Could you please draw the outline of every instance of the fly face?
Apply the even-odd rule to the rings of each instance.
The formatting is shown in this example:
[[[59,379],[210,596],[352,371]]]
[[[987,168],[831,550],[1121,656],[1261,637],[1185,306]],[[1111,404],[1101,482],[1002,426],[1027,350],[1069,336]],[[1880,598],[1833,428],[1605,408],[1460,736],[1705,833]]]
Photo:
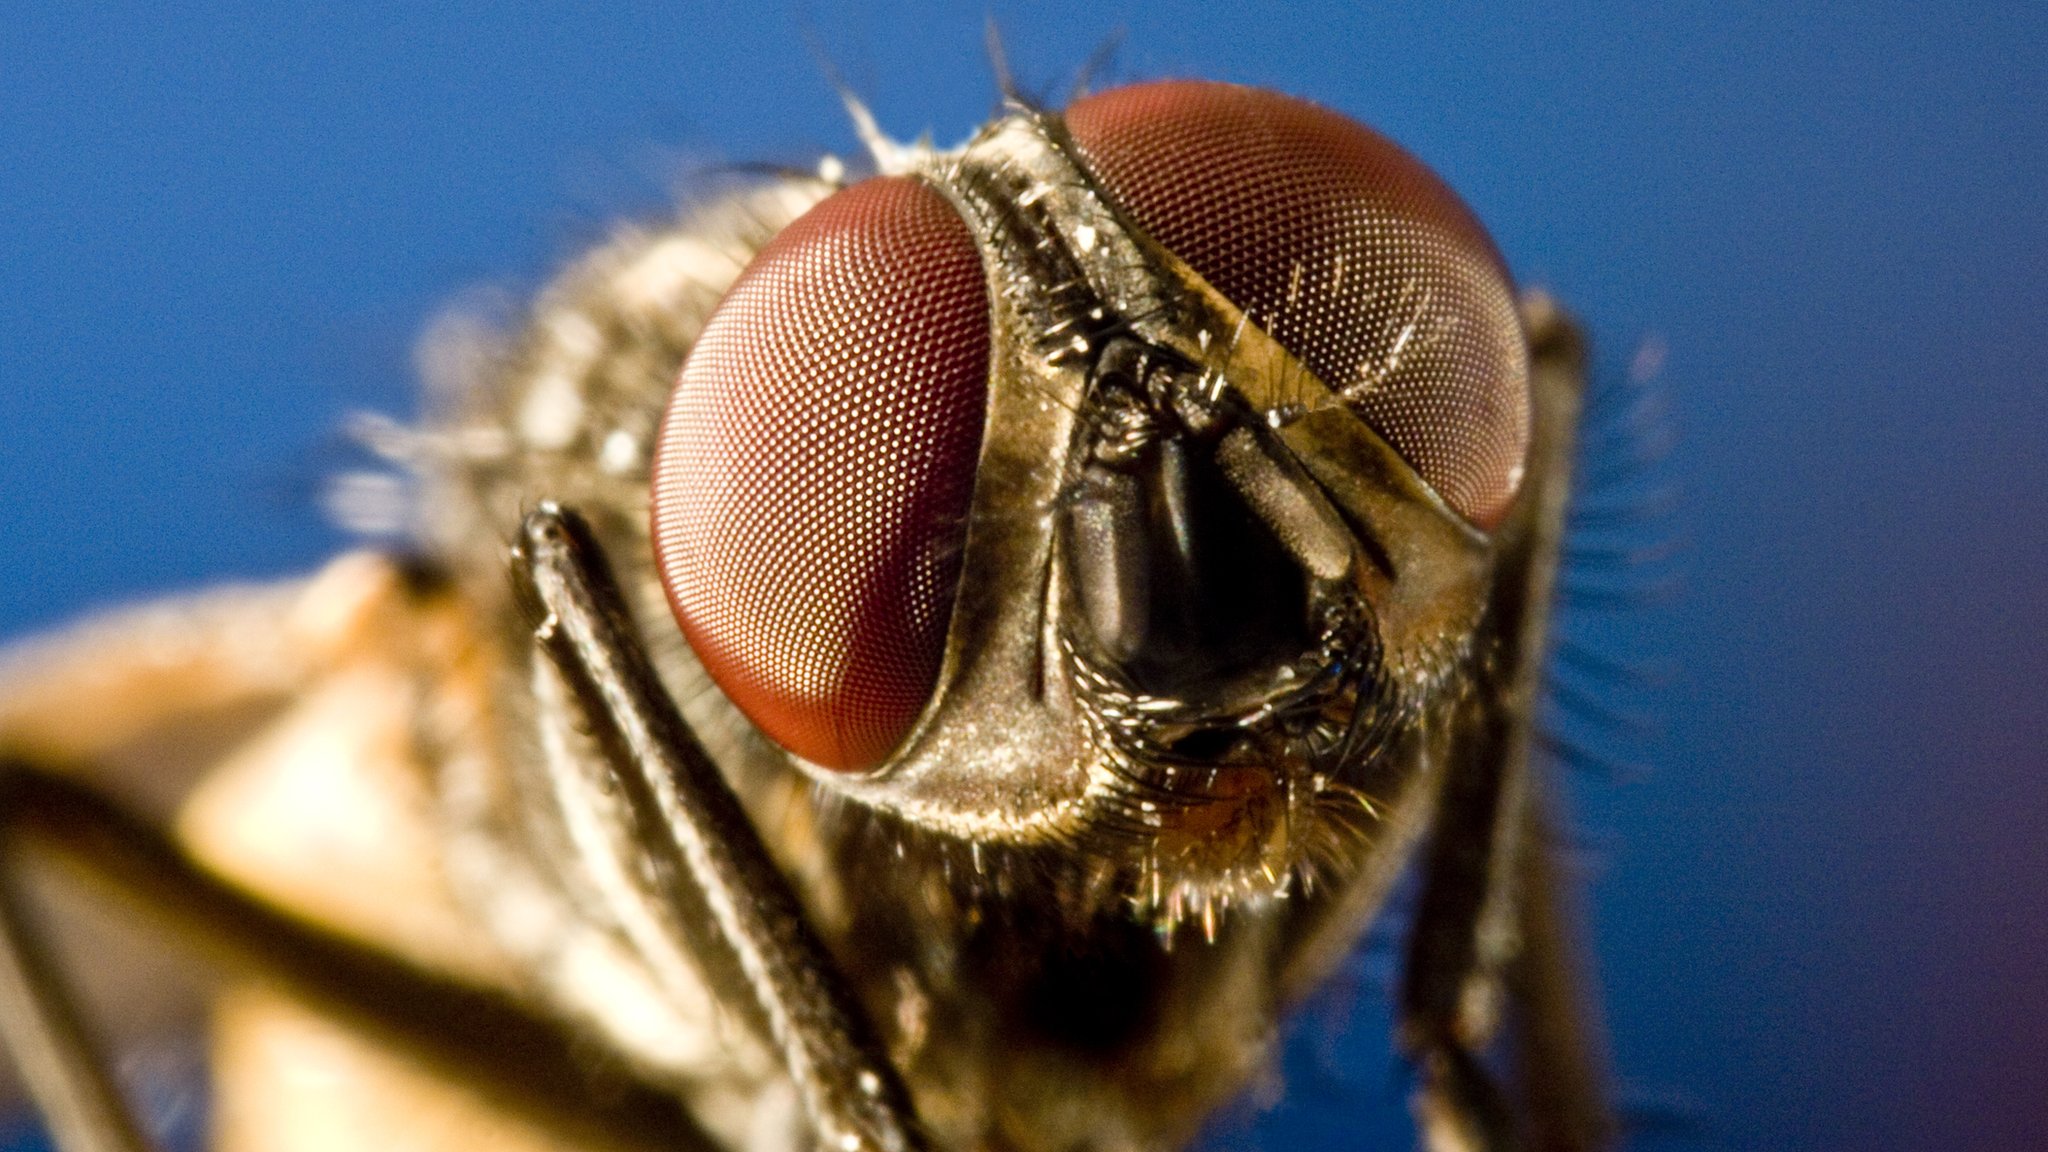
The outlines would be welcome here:
[[[655,462],[654,545],[679,623],[721,687],[825,788],[914,827],[984,847],[1058,845],[1091,873],[1090,887],[1131,902],[1166,930],[1190,912],[1212,923],[1222,903],[1283,896],[1302,867],[1355,873],[1358,846],[1421,755],[1415,725],[1457,689],[1490,578],[1490,539],[1514,496],[1528,438],[1527,350],[1505,277],[1484,236],[1449,191],[1394,146],[1336,115],[1277,96],[1215,85],[1161,84],[1104,93],[1057,115],[1014,114],[952,154],[909,154],[896,173],[836,193],[769,246],[728,297],[685,365]]]
[[[877,144],[880,174],[851,186],[792,178],[597,256],[542,298],[525,337],[472,373],[437,426],[388,444],[422,475],[427,553],[454,584],[402,593],[379,647],[419,703],[403,732],[436,813],[419,873],[445,876],[468,981],[494,982],[544,1020],[569,1021],[639,1082],[685,1103],[710,1142],[749,1148],[1155,1149],[1179,1146],[1264,1067],[1279,1016],[1337,964],[1430,834],[1402,1014],[1432,1148],[1594,1147],[1605,1133],[1552,913],[1528,740],[1578,401],[1577,348],[1567,325],[1537,304],[1527,330],[1496,252],[1462,203],[1416,161],[1360,124],[1288,97],[1223,85],[1157,82],[1088,96],[1061,114],[1016,110],[950,153]],[[281,888],[277,866],[225,866],[246,886],[316,917],[346,905],[353,936],[417,960],[417,894],[366,900],[331,866]],[[1479,1059],[1499,1020],[1503,976],[1513,976],[1539,1091],[1511,1102]],[[278,813],[215,813],[186,827],[230,828]],[[497,565],[510,539],[515,595]]]

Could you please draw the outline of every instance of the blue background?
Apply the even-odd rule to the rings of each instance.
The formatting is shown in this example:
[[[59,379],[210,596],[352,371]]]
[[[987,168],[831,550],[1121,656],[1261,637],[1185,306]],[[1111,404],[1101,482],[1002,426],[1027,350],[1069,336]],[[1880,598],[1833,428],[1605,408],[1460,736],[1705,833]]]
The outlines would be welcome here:
[[[995,3],[1018,73],[1054,92],[1107,33],[1128,29],[1120,76],[1197,75],[1276,87],[1375,123],[1439,169],[1489,223],[1521,280],[1552,289],[1587,319],[1609,372],[1662,357],[1676,425],[1680,594],[1599,631],[1670,673],[1639,694],[1661,723],[1639,779],[1579,783],[1581,823],[1598,863],[1591,910],[1624,1100],[1656,1126],[1640,1147],[1938,1149],[2048,1147],[2048,592],[2048,213],[2048,8],[2016,4],[1858,5],[1855,16],[1768,3],[1399,6]],[[349,410],[410,411],[410,342],[437,306],[478,283],[527,290],[621,217],[659,212],[692,172],[721,161],[808,161],[855,144],[806,41],[806,26],[893,132],[959,140],[993,105],[978,4],[697,12],[684,5],[443,5],[9,4],[0,21],[0,635],[52,625],[93,605],[237,575],[299,572],[343,543],[312,506],[319,480],[348,456],[334,430]],[[1367,994],[1353,1021],[1323,1016],[1295,1039],[1311,1065],[1290,1102],[1255,1131],[1267,1148],[1399,1131],[1401,1086]]]

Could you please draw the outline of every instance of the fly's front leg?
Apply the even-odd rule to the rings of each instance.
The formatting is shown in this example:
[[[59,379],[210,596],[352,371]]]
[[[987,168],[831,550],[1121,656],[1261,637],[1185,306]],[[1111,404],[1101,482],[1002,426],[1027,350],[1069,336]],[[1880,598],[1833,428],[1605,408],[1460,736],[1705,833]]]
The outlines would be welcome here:
[[[1597,1005],[1586,984],[1569,890],[1561,873],[1557,835],[1547,796],[1538,794],[1527,805],[1519,883],[1520,951],[1504,978],[1509,998],[1518,1008],[1512,1058],[1529,1145],[1539,1149],[1607,1148],[1617,1140],[1616,1122],[1607,1105],[1604,1080],[1605,1065],[1604,1036]]]
[[[1506,780],[1453,782],[1431,854],[1404,987],[1402,1039],[1423,1075],[1417,1114],[1431,1152],[1585,1152],[1610,1146],[1614,1133],[1602,1091],[1597,1027],[1577,980],[1576,956],[1544,796],[1525,764],[1511,766]],[[1513,1025],[1513,1094],[1498,1087],[1481,1054],[1505,1021]]]
[[[1527,802],[1527,762],[1511,751],[1515,763],[1502,764],[1504,726],[1474,705],[1461,717],[1468,739],[1459,742],[1440,804],[1410,951],[1403,997],[1402,1039],[1423,1077],[1417,1115],[1431,1152],[1502,1152],[1523,1147],[1512,1106],[1481,1058],[1502,1017],[1503,975],[1518,951],[1519,854],[1524,846],[1522,808]]]
[[[1496,1152],[1522,1148],[1578,1152],[1607,1146],[1612,1132],[1600,1094],[1593,1029],[1564,970],[1567,945],[1544,814],[1547,806],[1532,757],[1535,712],[1564,527],[1584,378],[1584,346],[1571,324],[1547,298],[1531,297],[1522,306],[1531,341],[1531,379],[1534,423],[1524,507],[1500,539],[1503,552],[1485,632],[1492,647],[1457,715],[1403,988],[1403,1042],[1422,1072],[1418,1117],[1432,1152]],[[1520,1092],[1514,1101],[1497,1084],[1481,1057],[1506,1016],[1517,1026]]]
[[[1511,1106],[1480,1059],[1499,1019],[1500,975],[1514,947],[1508,934],[1515,895],[1512,861],[1519,822],[1511,812],[1522,798],[1524,767],[1501,764],[1502,732],[1497,716],[1477,701],[1460,710],[1459,727],[1467,738],[1459,741],[1446,780],[1426,864],[1424,886],[1410,948],[1403,997],[1402,1041],[1423,1078],[1416,1113],[1431,1152],[1500,1152],[1519,1147]]]
[[[823,1147],[839,1152],[906,1152],[923,1147],[900,1079],[872,1038],[849,991],[726,782],[672,703],[635,638],[619,592],[595,540],[575,514],[545,504],[527,518],[515,557],[514,578],[536,615],[535,638],[591,728],[657,874],[683,888],[677,922],[707,917],[713,930],[708,945],[726,953],[707,960],[736,971],[764,1024]]]

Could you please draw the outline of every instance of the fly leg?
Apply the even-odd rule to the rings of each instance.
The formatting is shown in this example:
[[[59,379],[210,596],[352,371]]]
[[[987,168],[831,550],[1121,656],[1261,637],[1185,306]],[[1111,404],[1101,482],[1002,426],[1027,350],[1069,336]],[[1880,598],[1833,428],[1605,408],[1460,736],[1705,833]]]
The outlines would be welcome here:
[[[86,1038],[69,984],[59,976],[40,927],[24,917],[14,882],[30,852],[88,886],[88,894],[117,903],[142,925],[188,947],[216,966],[298,998],[438,1076],[466,1085],[494,1105],[578,1147],[704,1151],[716,1146],[665,1089],[617,1074],[594,1094],[578,1036],[509,995],[414,965],[264,903],[216,876],[160,828],[135,816],[76,779],[75,764],[57,772],[16,759],[0,758],[0,857],[8,898],[0,938],[0,1037],[21,1066],[62,1152],[137,1152],[152,1147],[112,1083],[106,1060]]]
[[[1446,783],[1425,865],[1425,880],[1410,947],[1403,990],[1401,1038],[1422,1078],[1415,1110],[1430,1152],[1505,1152],[1522,1147],[1512,1107],[1481,1058],[1500,1020],[1501,975],[1514,952],[1515,854],[1522,824],[1517,811],[1526,786],[1524,765],[1501,765],[1496,717],[1474,706],[1460,717],[1469,738],[1460,741]]]
[[[5,792],[4,839],[0,839],[0,1036],[63,1149],[142,1149],[150,1146],[116,1092],[76,1010],[74,989],[61,973],[23,888],[16,777],[80,779],[153,808],[167,809],[211,757],[208,748],[259,712],[276,709],[344,653],[402,593],[403,577],[394,563],[355,553],[308,581],[231,587],[111,613],[0,652],[0,789]]]
[[[1577,958],[1544,797],[1525,771],[1487,800],[1477,782],[1454,785],[1433,846],[1404,989],[1402,1038],[1423,1076],[1417,1112],[1430,1152],[1589,1152],[1610,1146],[1615,1135],[1602,1090],[1598,1028],[1576,976]],[[1511,1027],[1512,1096],[1498,1085],[1481,1056],[1504,1022]],[[1491,837],[1477,826],[1491,815]]]
[[[1422,1074],[1417,1113],[1431,1152],[1583,1152],[1611,1144],[1612,1130],[1600,1092],[1594,1029],[1568,973],[1569,940],[1558,892],[1542,785],[1533,761],[1534,714],[1545,656],[1584,380],[1584,347],[1573,325],[1548,298],[1532,296],[1522,306],[1531,341],[1533,432],[1523,512],[1501,533],[1502,558],[1481,641],[1490,647],[1472,691],[1460,706],[1432,836],[1402,998],[1402,1039]],[[1499,1087],[1482,1057],[1505,1018],[1512,1018],[1517,1044],[1518,1100]]]
[[[442,897],[388,857],[413,840],[386,810],[411,812],[404,782],[426,770],[413,756],[444,752],[441,720],[427,748],[413,719],[468,714],[441,702],[464,691],[461,607],[429,570],[360,552],[338,559],[310,580],[232,588],[118,611],[0,653],[0,1036],[65,1152],[128,1152],[149,1146],[108,1073],[109,1060],[139,1028],[202,1027],[201,1004],[183,1004],[162,977],[160,940],[175,941],[223,973],[228,996],[256,989],[340,1027],[356,1063],[413,1082],[444,1085],[464,1117],[477,1107],[580,1148],[715,1148],[673,1094],[620,1067],[593,1072],[581,1035],[542,1015],[457,934],[414,931],[455,921],[432,913]],[[384,830],[370,867],[331,842],[301,863],[264,851],[335,818],[333,783],[345,777],[350,818],[370,813]],[[148,932],[147,945],[75,953],[63,929],[89,902]],[[218,1117],[250,1098],[246,1066],[215,1065]],[[329,807],[320,812],[289,805],[308,763]],[[385,808],[354,805],[394,787]],[[383,894],[336,903],[333,890]],[[401,907],[397,918],[364,911]]]
[[[685,905],[672,919],[709,924],[708,939],[692,943],[723,953],[706,961],[736,973],[783,1062],[822,1147],[841,1152],[905,1152],[923,1147],[902,1082],[865,1025],[854,1000],[733,794],[665,691],[633,633],[618,589],[595,540],[575,514],[544,503],[525,522],[513,564],[514,579],[535,618],[535,639],[588,724],[653,866]]]
[[[1603,1073],[1605,1067],[1604,1034],[1595,1001],[1585,985],[1569,889],[1561,872],[1556,830],[1544,796],[1527,805],[1519,886],[1520,951],[1505,977],[1508,997],[1516,1007],[1516,1022],[1510,1055],[1529,1144],[1537,1149],[1584,1149],[1612,1146],[1617,1136],[1616,1122],[1607,1105]]]

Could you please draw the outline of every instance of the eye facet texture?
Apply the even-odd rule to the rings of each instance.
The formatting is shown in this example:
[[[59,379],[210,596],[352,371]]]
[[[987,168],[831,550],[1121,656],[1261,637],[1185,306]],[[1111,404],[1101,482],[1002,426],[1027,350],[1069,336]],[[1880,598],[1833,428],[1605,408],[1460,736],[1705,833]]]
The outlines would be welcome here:
[[[813,763],[850,772],[877,766],[907,736],[935,687],[954,601],[986,409],[990,317],[984,268],[968,227],[944,197],[912,179],[875,178],[832,195],[774,237],[730,290],[688,356],[662,428],[653,469],[652,531],[660,571],[677,620],[713,679],[770,738]]]
[[[1418,161],[1379,134],[1337,113],[1276,93],[1216,83],[1167,81],[1115,89],[1083,99],[1068,109],[1064,119],[1085,163],[1140,228],[1202,276],[1334,390],[1459,513],[1484,530],[1496,526],[1519,485],[1530,433],[1527,352],[1508,278],[1486,233],[1454,193]]]

